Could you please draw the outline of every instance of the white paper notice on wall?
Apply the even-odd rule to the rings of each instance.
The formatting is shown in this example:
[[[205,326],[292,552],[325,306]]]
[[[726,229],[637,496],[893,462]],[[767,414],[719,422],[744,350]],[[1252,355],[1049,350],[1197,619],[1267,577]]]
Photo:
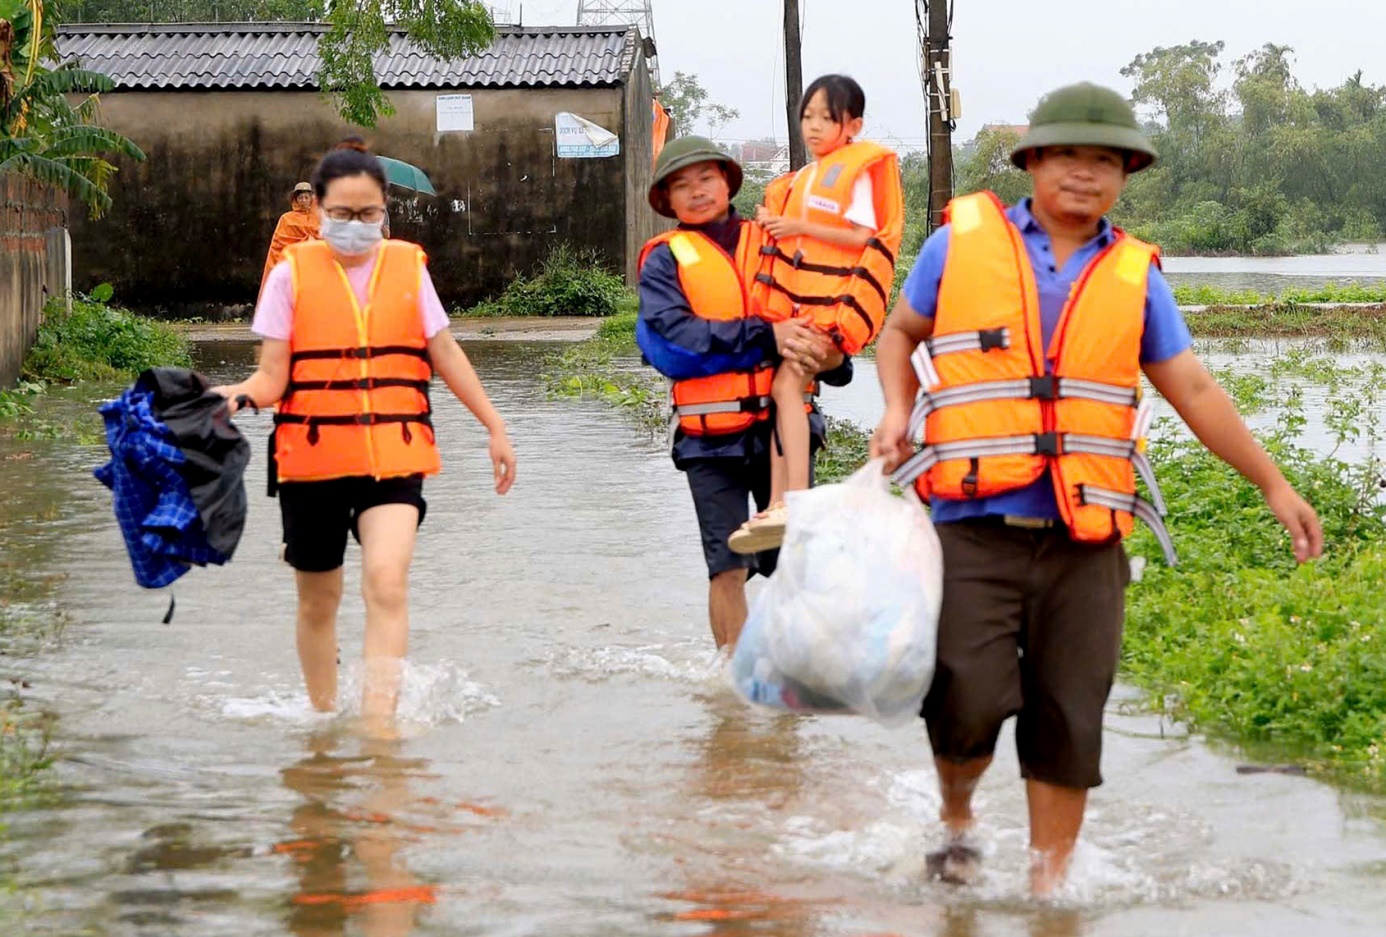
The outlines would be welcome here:
[[[436,96],[436,125],[438,133],[453,132],[470,132],[474,130],[474,119],[473,100],[471,94],[446,94]]]
[[[593,122],[571,112],[559,112],[555,119],[557,154],[558,158],[602,158],[618,155],[620,151],[619,136]]]

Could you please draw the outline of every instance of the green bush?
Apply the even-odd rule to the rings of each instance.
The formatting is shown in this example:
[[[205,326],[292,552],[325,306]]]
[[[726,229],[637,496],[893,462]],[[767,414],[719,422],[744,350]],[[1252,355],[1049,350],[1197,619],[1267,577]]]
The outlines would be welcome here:
[[[60,300],[49,301],[36,339],[23,364],[22,372],[25,379],[41,382],[66,383],[89,380],[127,380],[150,366],[191,366],[188,344],[181,335],[168,325],[106,304],[91,297],[75,296],[70,314]],[[109,288],[95,294],[110,296]]]
[[[622,277],[606,269],[596,251],[577,251],[565,244],[556,248],[531,274],[519,276],[509,284],[500,297],[478,304],[464,313],[469,316],[501,316],[534,317],[563,316],[604,317],[617,313],[626,301],[627,290]]]
[[[1308,761],[1312,767],[1377,787],[1386,785],[1386,638],[1379,590],[1386,579],[1386,503],[1380,495],[1381,463],[1350,464],[1315,452],[1296,442],[1306,423],[1296,389],[1288,390],[1277,428],[1262,439],[1295,488],[1316,508],[1324,526],[1326,554],[1319,562],[1296,567],[1287,537],[1256,490],[1192,438],[1168,432],[1152,441],[1151,452],[1170,511],[1168,523],[1181,557],[1177,568],[1163,566],[1153,536],[1140,527],[1130,543],[1131,552],[1152,558],[1142,579],[1129,590],[1123,657],[1124,677],[1148,690],[1154,707],[1200,728]],[[1322,422],[1343,441],[1376,437],[1381,373],[1356,375],[1356,380],[1291,361],[1293,373],[1328,383],[1332,395]],[[1267,387],[1249,391],[1262,399]]]

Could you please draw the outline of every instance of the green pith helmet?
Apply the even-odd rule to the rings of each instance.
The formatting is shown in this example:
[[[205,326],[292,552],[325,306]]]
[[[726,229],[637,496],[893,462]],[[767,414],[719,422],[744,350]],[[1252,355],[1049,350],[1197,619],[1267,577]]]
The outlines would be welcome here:
[[[1021,169],[1026,169],[1026,156],[1029,151],[1054,146],[1099,146],[1120,150],[1128,154],[1127,170],[1134,173],[1143,170],[1155,163],[1158,154],[1142,132],[1132,107],[1118,92],[1090,83],[1080,83],[1055,90],[1041,99],[1033,115],[1029,129],[1013,150],[1011,160]]]
[[[722,163],[729,183],[730,194],[733,198],[741,187],[743,175],[740,165],[726,153],[719,149],[709,139],[699,136],[686,136],[675,139],[663,148],[656,163],[653,180],[648,195],[649,203],[656,212],[667,217],[676,217],[669,205],[668,194],[664,184],[675,172],[702,162],[713,161]]]

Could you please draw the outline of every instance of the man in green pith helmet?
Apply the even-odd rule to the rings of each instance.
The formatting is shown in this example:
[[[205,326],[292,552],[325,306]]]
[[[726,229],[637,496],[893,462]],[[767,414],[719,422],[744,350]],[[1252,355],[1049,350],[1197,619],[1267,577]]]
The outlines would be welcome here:
[[[1032,892],[1048,896],[1063,882],[1082,823],[1088,790],[1100,784],[1102,717],[1118,663],[1129,563],[1121,542],[1138,517],[1154,528],[1170,562],[1175,558],[1162,519],[1165,511],[1143,443],[1151,404],[1141,396],[1141,371],[1208,447],[1260,488],[1302,563],[1322,553],[1322,534],[1317,517],[1248,431],[1232,403],[1194,355],[1189,333],[1159,268],[1158,249],[1128,236],[1105,220],[1131,174],[1148,168],[1157,158],[1128,101],[1110,89],[1079,83],[1043,97],[1011,158],[1032,177],[1034,196],[1008,208],[988,192],[961,197],[949,206],[948,223],[927,239],[879,341],[877,360],[887,408],[871,444],[928,501],[944,548],[945,573],[936,674],[923,709],[940,781],[945,842],[928,859],[933,876],[963,884],[976,876],[981,855],[973,831],[972,795],[992,757],[1002,722],[1016,715],[1016,744],[1029,802]],[[1139,477],[1150,500],[1136,495]]]
[[[718,648],[734,647],[747,616],[745,585],[750,572],[771,573],[777,552],[748,556],[734,554],[727,545],[728,537],[750,517],[750,500],[765,508],[770,483],[771,407],[770,386],[777,363],[792,356],[825,383],[842,385],[851,380],[851,366],[826,338],[799,322],[769,323],[748,302],[748,287],[756,273],[765,236],[759,226],[740,217],[730,202],[743,181],[741,166],[704,137],[687,136],[670,143],[660,152],[648,198],[653,210],[680,223],[647,243],[641,254],[637,340],[646,361],[671,380],[675,422],[671,451],[676,467],[687,475],[699,524],[709,579],[709,619]],[[810,417],[815,440],[821,445],[825,428],[815,409]]]

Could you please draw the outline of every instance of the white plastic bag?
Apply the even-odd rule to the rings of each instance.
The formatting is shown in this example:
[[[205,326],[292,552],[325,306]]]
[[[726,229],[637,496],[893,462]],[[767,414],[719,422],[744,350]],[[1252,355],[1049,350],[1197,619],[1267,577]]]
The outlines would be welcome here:
[[[924,509],[912,496],[894,497],[881,460],[874,460],[844,482],[789,494],[786,536],[776,572],[756,600],[733,657],[731,675],[738,691],[750,701],[794,712],[858,712],[890,725],[916,717],[933,675],[942,584],[942,555],[938,537]]]

